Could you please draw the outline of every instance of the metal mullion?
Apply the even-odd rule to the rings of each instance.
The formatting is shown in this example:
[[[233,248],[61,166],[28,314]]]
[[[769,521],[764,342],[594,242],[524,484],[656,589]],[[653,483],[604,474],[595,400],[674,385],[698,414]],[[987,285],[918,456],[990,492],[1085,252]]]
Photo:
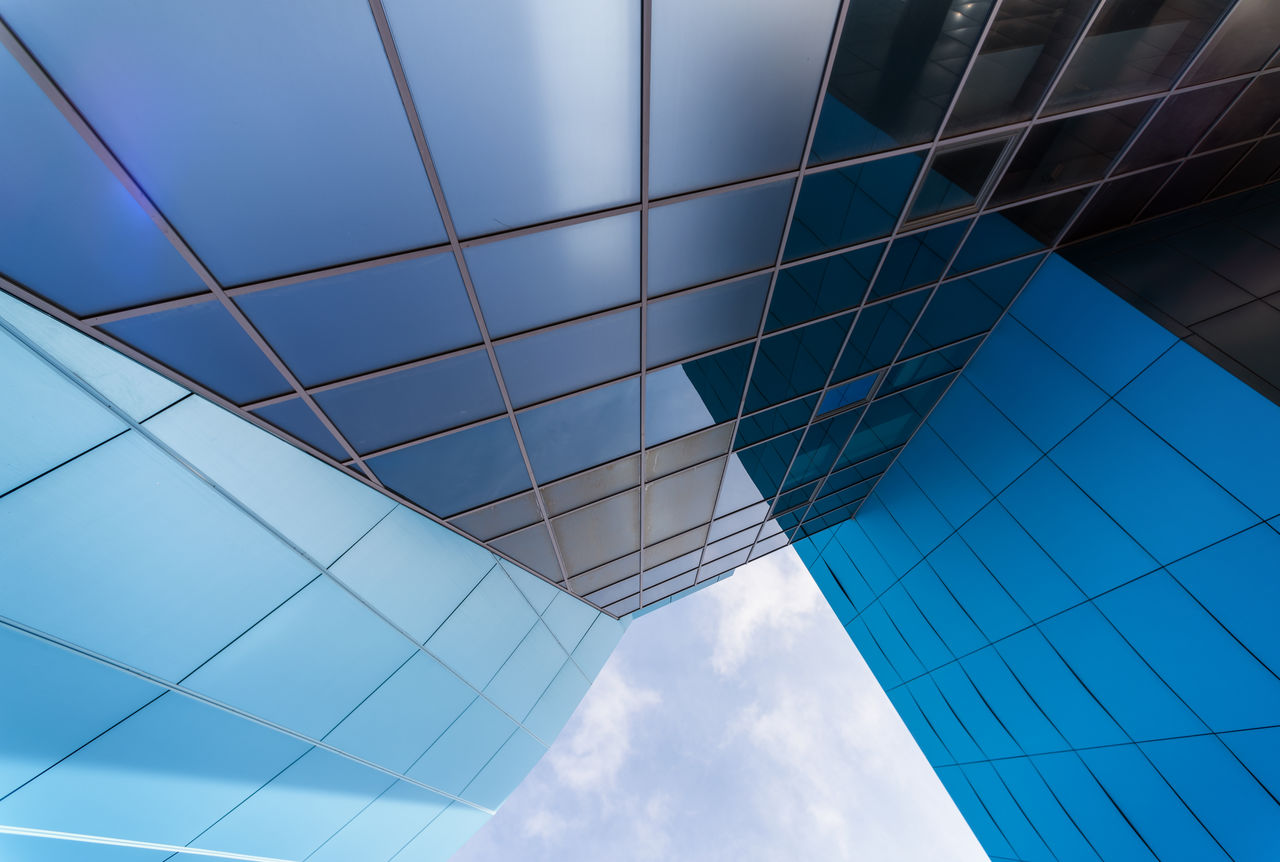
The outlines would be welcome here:
[[[382,45],[408,120],[437,206],[478,327],[523,461],[529,478],[537,505],[557,559],[564,589],[572,595],[567,580],[567,569],[547,512],[519,425],[516,421],[511,399],[507,390],[462,248],[444,195],[443,188],[432,157],[385,11],[380,0],[367,0],[377,27]]]
[[[800,172],[804,176],[825,173],[907,154],[926,152],[931,149],[932,144],[928,142],[893,148],[816,165],[804,165]]]
[[[168,299],[129,308],[90,315],[77,319],[90,326],[97,326],[174,309],[187,307],[216,301],[216,297],[210,290],[201,293]]]
[[[821,79],[815,94],[810,123],[799,162],[799,175],[795,181],[768,286],[741,397],[730,440],[736,439],[752,377],[758,357],[778,276],[784,259],[786,246],[819,122],[823,101],[834,67],[844,24],[852,0],[841,0],[839,10],[835,21]],[[725,460],[725,468],[721,471],[715,503],[718,503],[729,461],[733,456],[732,448]],[[705,541],[699,555],[699,563],[694,575],[696,584],[706,550]],[[713,502],[712,521],[714,517],[715,506]]]
[[[648,276],[650,201],[649,193],[650,179],[652,26],[653,9],[651,0],[641,0],[640,136],[639,177],[641,200],[640,225],[640,339],[639,475],[638,574],[637,585],[638,605],[643,608],[643,593],[645,576],[646,514],[646,492],[648,483],[646,425],[647,406]]]

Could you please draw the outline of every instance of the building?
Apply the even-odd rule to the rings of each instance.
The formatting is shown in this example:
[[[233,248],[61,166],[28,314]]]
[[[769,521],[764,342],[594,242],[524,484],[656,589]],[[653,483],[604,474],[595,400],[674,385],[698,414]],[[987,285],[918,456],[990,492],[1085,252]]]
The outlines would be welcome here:
[[[228,858],[343,858],[345,842],[385,839],[385,858],[436,858],[464,839],[546,749],[621,635],[624,621],[794,543],[993,858],[1269,858],[1276,824],[1270,571],[1274,569],[1275,284],[1279,13],[1268,0],[971,0],[461,4],[450,10],[403,0],[332,0],[321,7],[151,3],[78,8],[0,0],[0,275],[7,462],[0,497],[0,626],[22,701],[11,736],[16,766],[0,794],[0,837],[31,858],[89,858],[85,836],[136,842],[139,859],[189,845]],[[120,800],[99,809],[74,793]]]

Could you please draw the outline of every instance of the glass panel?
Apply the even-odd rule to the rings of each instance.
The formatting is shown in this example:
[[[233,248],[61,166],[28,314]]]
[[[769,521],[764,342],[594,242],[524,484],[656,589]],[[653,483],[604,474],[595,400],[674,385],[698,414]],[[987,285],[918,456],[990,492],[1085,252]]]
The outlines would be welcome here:
[[[810,160],[812,165],[933,139],[991,7],[991,0],[907,0],[893,3],[856,3],[847,13]]]
[[[0,182],[5,190],[6,203],[0,214],[0,254],[6,275],[78,315],[86,315],[204,291],[204,285],[145,213],[7,51],[0,58],[0,100],[5,106],[6,122],[0,132]]]
[[[1198,83],[1256,71],[1262,67],[1280,42],[1280,20],[1272,0],[1238,0],[1226,21],[1215,33],[1186,79],[1186,83]]]
[[[712,522],[708,536],[708,541],[714,541],[745,529],[753,525],[758,526],[767,517],[769,506],[767,502],[760,502],[731,514],[718,518]]]
[[[491,541],[492,546],[513,558],[523,565],[555,582],[561,582],[563,578],[547,528],[544,524],[538,523],[519,531]]]
[[[724,466],[724,459],[717,459],[650,483],[646,487],[644,503],[645,530],[644,539],[647,544],[674,536],[690,527],[710,520]]]
[[[302,399],[296,398],[251,411],[256,415],[282,431],[312,446],[336,460],[343,461],[350,457],[346,451],[331,434],[317,415]]]
[[[581,0],[526,0],[424,5],[410,0],[390,0],[384,3],[412,92],[460,236],[473,236],[640,200],[640,5],[638,0],[604,4]]]
[[[232,284],[443,242],[445,234],[371,14],[357,4],[337,5],[300,27],[293,9],[253,8],[255,39],[245,40],[244,9],[233,5],[145,2],[128,10],[99,4],[68,21],[64,10],[48,4],[6,6],[6,20],[85,117],[222,283]],[[87,57],[95,57],[114,70],[108,87]]]
[[[933,406],[954,375],[949,375],[873,402],[867,409],[863,423],[850,439],[837,463],[838,467],[856,463],[902,445],[916,429],[924,416]]]
[[[796,169],[800,160],[838,8],[836,0],[806,0],[781,6],[768,0],[719,0],[696,3],[661,0],[653,8],[650,158],[650,194],[656,197]]]
[[[1164,103],[1121,162],[1119,170],[1124,172],[1175,160],[1185,156],[1242,89],[1243,83],[1234,83],[1170,96]]]
[[[729,458],[721,484],[714,512],[714,517],[720,517],[764,501],[765,497],[748,471],[740,454],[735,454]],[[786,453],[788,463],[799,436],[792,444],[792,449]]]
[[[923,160],[919,153],[910,153],[877,161],[808,175],[804,179],[786,246],[786,259],[792,260],[887,235],[895,225]]]
[[[745,410],[754,411],[823,387],[827,381],[831,366],[846,335],[852,314],[839,317],[762,339],[746,397]]]
[[[824,394],[817,413],[820,416],[862,401],[869,395],[877,380],[879,375],[872,374],[828,389]]]
[[[759,532],[758,525],[754,525],[737,533],[716,541],[709,542],[704,553],[706,559],[713,560],[738,550],[750,547],[754,542]]]
[[[660,583],[667,580],[676,575],[696,568],[702,556],[702,548],[700,543],[697,549],[660,564],[648,567],[645,573],[646,580],[655,583]]]
[[[787,181],[727,192],[654,208],[650,211],[648,290],[652,296],[770,266],[774,263],[793,189],[793,181]]]
[[[1194,158],[1184,162],[1159,194],[1141,214],[1144,219],[1202,202],[1249,151],[1252,145],[1241,146]]]
[[[795,431],[785,436],[738,451],[737,457],[746,473],[745,477],[725,475],[725,488],[721,499],[736,508],[763,498],[770,498],[776,495],[801,440],[803,432]],[[732,495],[725,495],[732,490]]]
[[[1032,127],[1019,148],[993,198],[997,204],[1101,178],[1147,113],[1151,105],[1143,103],[1105,111],[1099,111]]]
[[[506,497],[530,487],[528,474],[508,418],[504,418],[369,459],[368,465],[385,485],[431,512],[443,517],[471,509],[488,502]]]
[[[553,480],[617,458],[640,449],[639,380],[634,378],[521,412],[517,418],[537,480],[541,482]]]
[[[1258,78],[1222,118],[1202,144],[1200,150],[1216,148],[1264,135],[1280,117],[1280,75],[1273,74]]]
[[[260,400],[290,391],[290,386],[244,330],[219,302],[210,301],[104,324],[104,330],[178,372],[239,404]]]
[[[673,537],[646,547],[644,551],[646,567],[653,567],[673,560],[696,549],[700,550],[705,543],[708,525],[702,524],[695,528]]]
[[[579,509],[553,520],[552,525],[566,566],[570,574],[578,574],[639,549],[640,494],[638,488]]]
[[[951,274],[965,272],[1046,248],[1055,238],[1087,194],[1087,190],[1078,190],[980,216],[952,265]]]
[[[504,406],[486,351],[471,352],[318,393],[314,396],[321,409],[330,417],[351,444],[362,454],[502,413]]]
[[[647,450],[645,460],[645,474],[648,479],[654,479],[711,458],[725,455],[729,451],[733,426],[730,422]]]
[[[796,455],[783,488],[787,490],[820,478],[827,474],[862,415],[862,409],[844,413],[811,425]]]
[[[756,336],[770,279],[767,274],[756,277],[649,303],[647,310],[647,364],[652,367]]]
[[[1280,137],[1272,136],[1261,141],[1237,164],[1214,191],[1215,195],[1231,194],[1269,181],[1280,166]]]
[[[653,586],[648,586],[648,579],[647,575],[644,597],[646,604],[672,595],[693,585],[695,577],[695,572],[689,572]]]
[[[530,493],[521,495],[474,511],[451,520],[452,524],[480,540],[485,541],[531,524],[541,519],[534,495]]]
[[[509,396],[515,406],[521,407],[638,371],[640,362],[640,313],[636,308],[531,335],[494,346]]]
[[[1173,165],[1107,182],[1098,190],[1083,213],[1076,220],[1066,238],[1068,242],[1129,224],[1162,186],[1175,169]]]
[[[1032,258],[982,272],[968,278],[953,280],[939,285],[934,297],[922,315],[903,352],[903,356],[909,356],[985,332],[991,328],[1035,269],[1040,259]]]
[[[640,478],[638,457],[629,457],[585,472],[553,484],[542,486],[541,491],[549,513],[553,515],[560,514],[639,484]]]
[[[500,337],[639,300],[639,214],[630,213],[466,248],[464,253],[490,335]]]
[[[452,254],[440,254],[240,296],[235,301],[304,385],[311,386],[478,343],[482,339]]]
[[[961,222],[898,238],[893,241],[886,259],[871,288],[869,299],[878,299],[938,281],[968,228],[968,222]]]
[[[883,244],[782,269],[778,274],[765,327],[766,332],[798,324],[854,307],[863,301],[867,284],[873,276],[884,250]]]
[[[752,345],[744,346],[651,373],[646,379],[645,445],[652,445],[676,438],[701,428],[736,417]]]
[[[798,507],[807,507],[818,488],[819,482],[814,481],[809,484],[780,493],[773,503],[773,512],[780,513],[794,510]],[[797,514],[803,514],[803,510]]]
[[[844,380],[890,364],[898,353],[904,339],[911,328],[930,294],[927,289],[866,307],[861,313],[836,367],[833,380]]]
[[[640,579],[637,572],[632,575],[591,593],[581,593],[586,599],[600,606],[606,606],[636,594],[640,587]]]
[[[1024,0],[1002,4],[955,106],[947,128],[947,134],[957,134],[1029,119],[1098,0],[1063,0],[1051,4]]]
[[[748,549],[743,549],[737,552],[732,553],[712,562],[703,564],[699,571],[699,578],[704,580],[730,572],[740,565],[744,564],[748,557]]]
[[[940,149],[935,155],[910,210],[909,218],[913,220],[931,217],[975,206],[992,172],[1005,150],[1011,137],[1007,137]]]
[[[886,395],[920,382],[961,368],[977,348],[982,339],[974,338],[967,341],[921,355],[897,364],[889,371],[882,393]]]
[[[1096,104],[1121,97],[1156,92],[1169,87],[1209,30],[1229,5],[1230,0],[1206,0],[1192,5],[1178,0],[1106,0],[1106,4],[1063,74],[1047,106],[1053,110]]]
[[[744,416],[739,423],[736,437],[734,444],[735,448],[741,448],[771,437],[803,426],[809,422],[818,399],[815,394],[748,416]]]
[[[595,591],[637,575],[639,571],[639,553],[634,553],[576,577],[570,579],[570,586],[577,595],[587,596]],[[633,586],[612,597],[600,597],[608,600],[600,603],[605,604],[614,601],[618,598],[635,592],[637,587]]]

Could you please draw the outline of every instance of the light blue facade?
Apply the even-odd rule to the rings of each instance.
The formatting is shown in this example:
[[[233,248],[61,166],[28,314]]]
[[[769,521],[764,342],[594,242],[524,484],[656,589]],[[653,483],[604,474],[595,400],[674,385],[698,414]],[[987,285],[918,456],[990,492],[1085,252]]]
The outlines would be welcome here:
[[[0,857],[28,860],[152,860],[187,846],[215,856],[323,861],[444,859],[480,826],[546,751],[617,643],[625,625],[289,445],[7,296],[0,295],[0,686]],[[141,846],[92,845],[97,838]]]
[[[1269,860],[1280,858],[1280,579],[1280,408],[1055,255],[1020,297],[853,519],[795,546],[989,854],[996,860]]]

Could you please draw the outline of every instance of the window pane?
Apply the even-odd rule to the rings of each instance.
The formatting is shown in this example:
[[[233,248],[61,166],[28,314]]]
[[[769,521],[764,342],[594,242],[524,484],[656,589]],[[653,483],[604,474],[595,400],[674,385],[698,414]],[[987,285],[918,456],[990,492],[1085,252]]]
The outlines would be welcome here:
[[[1173,95],[1168,98],[1131,148],[1121,163],[1119,170],[1123,172],[1167,162],[1185,156],[1217,119],[1245,85],[1236,83]]]
[[[906,291],[935,282],[941,278],[946,267],[968,227],[968,222],[960,222],[897,238],[893,241],[886,259],[871,288],[868,299],[877,299]]]
[[[1004,151],[1010,138],[993,140],[941,150],[934,156],[922,185],[911,207],[909,219],[921,219],[974,206],[987,183],[989,177]]]
[[[524,411],[517,418],[538,482],[550,481],[617,458],[639,449],[639,380],[634,378]]]
[[[776,281],[766,324],[766,331],[772,331],[851,308],[862,302],[868,282],[874,273],[885,248],[882,244],[782,269]]]
[[[758,331],[761,313],[769,282],[768,274],[650,303],[647,310],[647,362],[650,367],[754,337]]]
[[[1186,79],[1187,83],[1198,83],[1255,71],[1262,67],[1280,42],[1280,19],[1273,0],[1239,0],[1226,20],[1203,51],[1199,60]]]
[[[640,312],[637,308],[568,325],[496,345],[495,350],[509,396],[515,406],[519,407],[639,371]]]
[[[808,175],[804,179],[787,242],[786,259],[791,260],[887,235],[894,227],[922,162],[922,157],[915,152],[874,162]]]
[[[746,399],[745,410],[754,411],[819,389],[826,383],[832,363],[844,339],[852,314],[814,324],[765,338],[761,343]]]

